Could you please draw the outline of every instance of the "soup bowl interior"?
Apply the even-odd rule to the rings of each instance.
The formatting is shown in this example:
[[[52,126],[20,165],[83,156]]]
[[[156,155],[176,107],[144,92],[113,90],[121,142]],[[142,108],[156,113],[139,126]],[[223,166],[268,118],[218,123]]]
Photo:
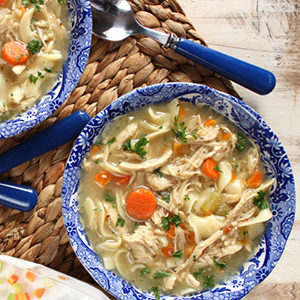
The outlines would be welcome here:
[[[72,92],[80,78],[83,72],[89,56],[92,32],[92,17],[91,13],[90,2],[86,0],[68,0],[67,3],[69,12],[68,13],[70,24],[70,35],[67,56],[63,65],[62,70],[58,76],[51,89],[48,93],[43,96],[32,106],[26,111],[6,121],[0,123],[0,139],[7,138],[21,133],[33,127],[41,122],[48,117],[60,107]]]
[[[273,215],[272,219],[268,222],[266,230],[254,252],[253,256],[243,264],[238,273],[228,278],[211,289],[182,297],[186,299],[221,299],[230,298],[239,299],[244,296],[253,288],[268,276],[281,256],[293,224],[295,212],[295,190],[292,170],[286,153],[277,137],[257,113],[241,101],[231,96],[202,85],[182,83],[165,83],[138,89],[117,99],[90,121],[78,138],[71,153],[65,170],[62,189],[62,207],[65,226],[72,246],[76,254],[83,265],[100,286],[119,299],[155,299],[154,295],[138,289],[115,273],[104,268],[102,262],[92,248],[82,224],[78,206],[78,190],[81,174],[81,163],[97,138],[114,118],[144,106],[152,104],[167,102],[175,98],[196,104],[205,104],[231,121],[250,136],[259,145],[267,175],[276,179],[276,183],[273,187],[270,197],[270,205]],[[162,295],[160,299],[174,299],[178,297],[171,295]]]

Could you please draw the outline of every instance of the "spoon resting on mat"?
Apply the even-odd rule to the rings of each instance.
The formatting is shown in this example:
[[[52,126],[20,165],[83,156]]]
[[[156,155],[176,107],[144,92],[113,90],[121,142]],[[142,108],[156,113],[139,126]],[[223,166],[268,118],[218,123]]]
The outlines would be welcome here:
[[[276,82],[275,76],[269,71],[209,48],[181,37],[179,39],[174,33],[168,34],[147,28],[138,23],[135,18],[134,13],[129,4],[126,0],[91,0],[91,4],[93,17],[93,33],[100,38],[112,41],[120,41],[131,35],[140,34],[150,37],[162,44],[167,48],[171,48],[177,53],[200,64],[205,67],[259,94],[264,95],[269,93],[274,89]]]

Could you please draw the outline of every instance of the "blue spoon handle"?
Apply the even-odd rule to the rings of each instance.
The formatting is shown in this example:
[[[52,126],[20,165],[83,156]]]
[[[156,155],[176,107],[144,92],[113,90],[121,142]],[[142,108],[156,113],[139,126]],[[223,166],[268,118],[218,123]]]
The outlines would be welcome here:
[[[11,183],[8,183],[0,181],[0,204],[2,204],[11,208],[19,210],[25,212],[29,211],[33,209],[37,202],[37,194],[35,190],[29,187],[24,186]]]
[[[78,111],[49,127],[23,143],[22,143],[5,153],[0,156],[0,173],[4,172],[31,159],[49,151],[58,147],[76,138],[87,123],[91,119],[87,113],[80,111]]]
[[[274,74],[266,70],[256,66],[209,48],[183,38],[180,38],[175,51],[179,54],[198,63],[231,80],[259,94],[264,95],[269,93],[274,89],[276,82]]]

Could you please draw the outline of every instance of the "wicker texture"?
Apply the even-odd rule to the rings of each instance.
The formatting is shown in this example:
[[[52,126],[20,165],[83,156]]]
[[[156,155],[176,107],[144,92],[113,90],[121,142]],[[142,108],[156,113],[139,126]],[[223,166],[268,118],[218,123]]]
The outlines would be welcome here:
[[[41,124],[28,132],[13,138],[0,141],[0,153],[4,152],[59,120],[78,110],[83,110],[93,117],[111,102],[120,96],[138,87],[162,82],[175,81],[202,83],[231,94],[236,95],[230,82],[208,70],[178,55],[174,51],[165,48],[152,39],[140,36],[129,38],[121,42],[109,42],[93,37],[91,52],[88,64],[79,83],[67,101],[49,118]],[[0,175],[0,179],[30,186],[36,190],[39,196],[36,208],[32,212],[24,213],[0,206],[0,253],[10,255],[43,264],[81,279],[92,282],[90,277],[78,261],[68,241],[61,213],[61,189],[64,167],[73,143],[68,143],[52,151],[14,168],[7,172]],[[178,4],[175,0],[133,0],[131,4],[140,23],[148,27],[166,32],[173,32],[178,35],[205,45],[205,43],[193,27]]]

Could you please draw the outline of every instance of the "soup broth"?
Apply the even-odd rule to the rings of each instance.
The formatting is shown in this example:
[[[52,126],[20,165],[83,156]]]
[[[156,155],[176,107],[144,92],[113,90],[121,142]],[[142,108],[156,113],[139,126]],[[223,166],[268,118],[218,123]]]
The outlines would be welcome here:
[[[267,193],[274,180],[266,177],[258,148],[252,140],[239,131],[236,126],[206,106],[199,106],[175,100],[165,104],[149,106],[115,119],[103,132],[83,162],[82,173],[79,189],[79,206],[84,227],[92,246],[102,259],[106,269],[116,271],[124,278],[142,289],[157,293],[182,295],[211,288],[218,282],[237,271],[242,264],[251,254],[265,228],[265,224],[272,216],[267,200]]]
[[[0,47],[1,51],[0,66],[0,121],[4,121],[29,108],[38,99],[48,91],[53,85],[62,69],[62,65],[66,57],[69,41],[69,32],[70,26],[67,14],[68,10],[67,6],[63,0],[3,0],[0,4]]]

